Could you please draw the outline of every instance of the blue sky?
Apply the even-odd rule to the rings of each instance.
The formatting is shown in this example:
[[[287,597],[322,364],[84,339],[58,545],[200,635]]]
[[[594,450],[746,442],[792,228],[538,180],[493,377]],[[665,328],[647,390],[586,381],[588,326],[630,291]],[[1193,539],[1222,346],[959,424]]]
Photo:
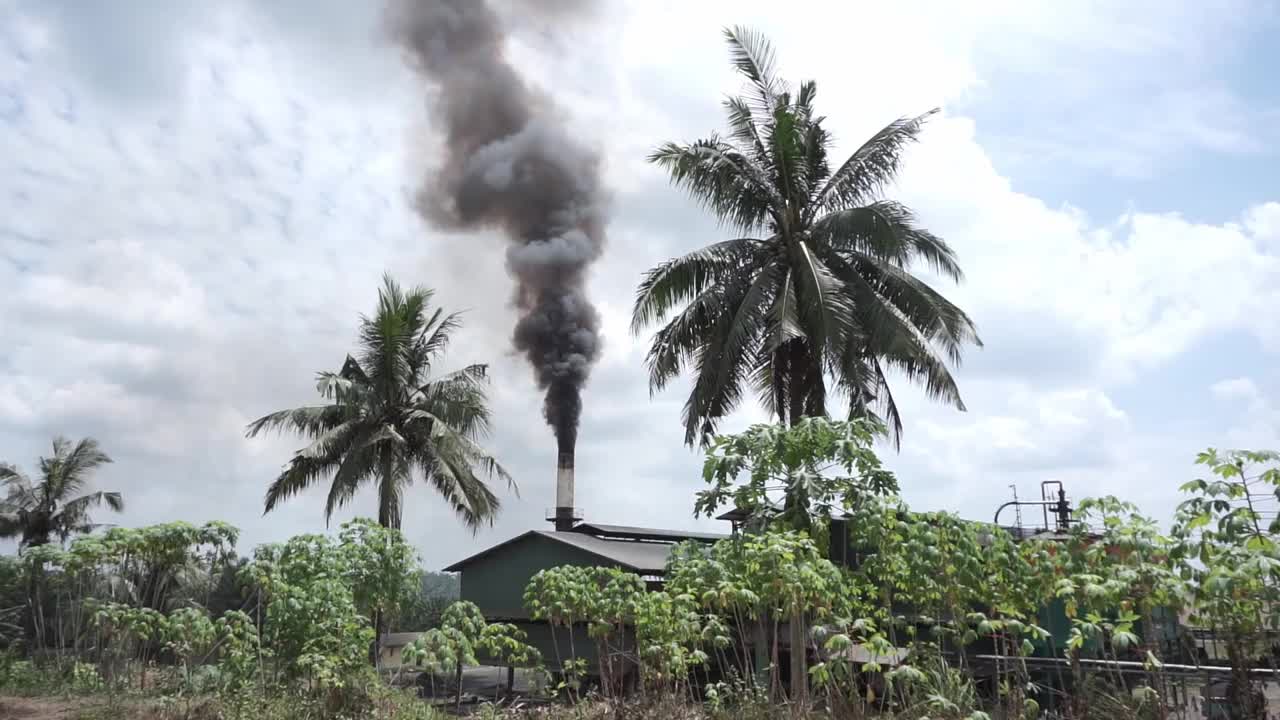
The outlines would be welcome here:
[[[1280,131],[1280,94],[1268,71],[1280,62],[1280,52],[1272,42],[1280,25],[1276,4],[1230,3],[1222,12],[1136,3],[1110,5],[1098,19],[1097,31],[1121,45],[1102,51],[1108,39],[1076,38],[1049,28],[1027,34],[1043,61],[1009,63],[999,46],[978,55],[985,84],[955,106],[979,126],[978,138],[1001,170],[1027,192],[1054,204],[1069,203],[1096,215],[1114,216],[1133,206],[1150,211],[1176,211],[1195,221],[1221,223],[1235,218],[1241,206],[1272,200],[1277,141]]]
[[[723,24],[753,24],[773,37],[787,78],[818,80],[820,104],[845,150],[894,118],[941,106],[892,193],[956,248],[968,279],[961,287],[939,286],[975,317],[987,347],[970,353],[957,375],[969,412],[939,407],[901,386],[906,426],[902,451],[883,450],[913,504],[984,519],[1017,485],[1025,497],[1043,480],[1063,479],[1074,496],[1115,492],[1167,518],[1197,451],[1207,446],[1280,447],[1280,324],[1272,318],[1280,293],[1280,93],[1266,77],[1280,59],[1266,41],[1280,22],[1275,3],[1239,1],[1227,8],[1153,2],[992,2],[958,5],[938,2],[819,4],[610,2],[568,27],[517,28],[508,51],[568,112],[565,123],[604,153],[613,205],[609,247],[590,285],[604,318],[605,350],[588,389],[579,453],[579,499],[590,518],[688,528],[699,458],[679,442],[683,385],[650,399],[643,374],[644,340],[627,333],[630,297],[643,268],[721,237],[721,230],[642,159],[659,141],[693,139],[721,127],[719,97],[737,89],[718,32]],[[425,93],[380,31],[378,6],[337,0],[81,3],[64,0],[0,0],[0,349],[0,458],[30,468],[53,433],[96,436],[116,459],[99,483],[127,494],[126,523],[223,518],[244,528],[244,546],[322,527],[319,491],[261,518],[261,492],[298,442],[291,438],[243,439],[244,424],[267,411],[311,401],[313,373],[339,366],[383,271],[437,288],[439,301],[469,313],[449,363],[493,362],[496,423],[490,446],[513,470],[522,488],[494,527],[473,541],[425,489],[411,496],[405,527],[430,566],[446,565],[472,547],[539,526],[551,498],[553,450],[529,371],[508,349],[511,318],[498,238],[433,232],[407,205],[434,153]],[[745,407],[732,426],[764,419],[758,409]],[[346,515],[372,512],[372,499],[361,497]]]

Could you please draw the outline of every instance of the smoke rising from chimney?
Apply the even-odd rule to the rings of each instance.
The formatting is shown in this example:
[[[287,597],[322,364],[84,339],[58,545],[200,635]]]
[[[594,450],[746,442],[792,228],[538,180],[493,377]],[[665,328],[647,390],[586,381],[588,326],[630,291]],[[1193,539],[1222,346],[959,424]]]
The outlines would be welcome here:
[[[519,314],[512,340],[533,367],[537,384],[545,391],[544,416],[554,431],[560,452],[573,452],[581,410],[581,393],[600,348],[599,315],[585,295],[585,271],[603,252],[606,199],[601,187],[599,155],[569,135],[552,100],[530,88],[505,56],[505,31],[498,15],[485,0],[394,0],[387,16],[394,39],[406,49],[409,61],[431,87],[429,109],[443,132],[443,162],[429,173],[416,198],[417,211],[431,224],[443,229],[499,228],[507,237],[506,268],[516,282],[514,304]],[[527,21],[543,21],[581,10],[579,2],[520,1],[512,15]]]

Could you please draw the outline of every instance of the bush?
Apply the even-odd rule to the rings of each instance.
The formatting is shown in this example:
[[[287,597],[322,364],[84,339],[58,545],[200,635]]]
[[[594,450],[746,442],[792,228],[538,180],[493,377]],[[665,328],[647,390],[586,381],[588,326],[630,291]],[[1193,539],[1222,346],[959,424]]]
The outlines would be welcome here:
[[[52,690],[50,681],[52,676],[43,672],[32,662],[28,660],[18,660],[11,654],[7,653],[0,657],[0,688],[6,692],[18,695],[23,695]]]
[[[69,689],[73,692],[83,694],[93,693],[102,691],[106,686],[96,666],[82,662],[75,662],[71,669],[69,681]]]

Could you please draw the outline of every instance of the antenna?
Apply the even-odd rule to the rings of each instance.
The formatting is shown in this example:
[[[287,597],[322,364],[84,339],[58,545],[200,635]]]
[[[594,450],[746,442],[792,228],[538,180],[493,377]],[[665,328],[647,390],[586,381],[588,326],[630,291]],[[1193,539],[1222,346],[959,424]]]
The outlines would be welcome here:
[[[1021,505],[1019,502],[1016,483],[1008,485],[1012,492],[1012,496],[1015,510],[1015,524],[1021,532],[1023,525],[1021,510]]]

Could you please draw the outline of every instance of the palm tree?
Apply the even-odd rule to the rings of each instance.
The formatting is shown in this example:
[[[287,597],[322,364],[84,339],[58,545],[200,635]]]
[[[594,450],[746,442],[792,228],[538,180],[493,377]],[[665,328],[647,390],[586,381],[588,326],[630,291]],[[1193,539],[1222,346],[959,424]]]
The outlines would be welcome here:
[[[375,484],[378,491],[378,523],[388,527],[401,527],[403,490],[417,476],[435,489],[472,530],[495,518],[501,503],[480,476],[497,477],[514,487],[508,472],[476,442],[487,433],[490,418],[485,390],[487,366],[478,364],[432,379],[429,374],[459,325],[459,315],[429,308],[433,291],[417,287],[405,293],[390,276],[385,275],[374,317],[361,316],[358,354],[348,355],[340,371],[319,373],[317,388],[327,403],[274,412],[248,425],[247,434],[251,438],[266,430],[291,431],[311,439],[311,443],[296,453],[265,493],[265,513],[280,503],[329,477],[329,492],[325,507],[326,522],[366,484]]]
[[[903,423],[887,379],[891,370],[923,384],[929,396],[965,409],[946,360],[958,364],[965,344],[982,345],[970,317],[909,271],[917,260],[956,282],[963,277],[953,252],[943,240],[918,226],[910,209],[881,195],[896,176],[903,148],[916,138],[930,113],[890,123],[834,169],[827,158],[833,141],[814,107],[816,87],[810,80],[793,92],[774,75],[774,52],[763,36],[740,27],[725,31],[734,67],[749,80],[748,95],[725,100],[730,132],[687,144],[662,144],[649,158],[740,237],[718,242],[652,268],[638,289],[632,320],[633,333],[662,321],[647,356],[652,391],[661,389],[689,365],[696,375],[684,412],[687,443],[704,442],[750,388],[782,423],[826,413],[829,393],[848,400],[850,416],[869,416],[884,422],[897,444]]]
[[[74,444],[60,435],[52,440],[53,456],[38,458],[40,480],[36,484],[13,465],[0,462],[0,481],[8,491],[0,505],[0,538],[20,538],[20,547],[33,547],[48,544],[54,537],[63,542],[73,534],[90,532],[101,526],[90,521],[90,511],[105,503],[111,511],[122,512],[124,505],[121,493],[101,491],[81,495],[95,469],[112,461],[93,438],[85,438]]]

